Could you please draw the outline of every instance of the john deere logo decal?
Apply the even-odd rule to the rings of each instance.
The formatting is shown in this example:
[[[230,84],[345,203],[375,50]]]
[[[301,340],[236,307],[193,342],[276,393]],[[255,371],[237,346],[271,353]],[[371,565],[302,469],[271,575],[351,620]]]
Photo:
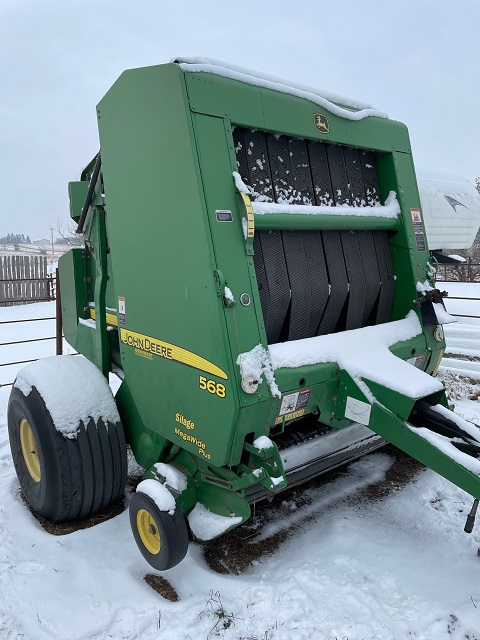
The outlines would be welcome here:
[[[314,124],[317,131],[321,133],[329,133],[329,125],[327,117],[324,114],[316,113],[314,115]]]

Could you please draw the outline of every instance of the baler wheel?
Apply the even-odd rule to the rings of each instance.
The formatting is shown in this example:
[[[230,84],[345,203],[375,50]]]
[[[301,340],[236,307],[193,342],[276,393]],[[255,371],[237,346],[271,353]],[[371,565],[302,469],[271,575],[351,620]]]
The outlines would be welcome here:
[[[56,428],[43,398],[34,386],[27,396],[15,385],[10,396],[8,408],[8,424],[10,444],[13,460],[22,491],[27,502],[36,513],[53,522],[71,521],[78,520],[94,515],[118,499],[123,493],[126,484],[127,466],[126,445],[122,424],[105,424],[101,418],[95,423],[91,417],[86,426],[80,419],[76,437],[68,437]]]
[[[130,522],[134,538],[139,549],[148,563],[157,570],[162,571],[172,568],[182,561],[188,551],[188,532],[185,520],[182,513],[177,506],[173,515],[159,509],[152,498],[144,493],[137,491],[132,497],[130,504]]]

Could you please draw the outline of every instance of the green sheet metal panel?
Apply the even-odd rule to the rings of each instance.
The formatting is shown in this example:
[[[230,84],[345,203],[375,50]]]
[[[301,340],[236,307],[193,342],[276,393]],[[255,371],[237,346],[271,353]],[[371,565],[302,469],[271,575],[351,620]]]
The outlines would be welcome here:
[[[243,83],[239,81],[204,72],[200,73],[186,72],[185,77],[191,107],[193,111],[228,118],[235,124],[245,127],[262,129],[294,136],[339,143],[362,148],[388,152],[393,150],[410,151],[410,143],[406,126],[402,123],[387,119],[375,117],[368,117],[358,121],[350,120],[332,113],[328,109],[306,99],[277,91]],[[320,133],[315,129],[315,113],[325,114],[328,119],[329,133]]]
[[[176,65],[163,65],[123,73],[97,107],[106,197],[108,235],[111,248],[111,261],[117,296],[123,298],[125,317],[119,324],[121,357],[128,394],[138,413],[137,426],[127,434],[135,450],[141,436],[141,425],[219,466],[227,461],[236,414],[236,392],[232,383],[232,368],[229,360],[222,300],[217,294],[214,275],[215,264],[205,207],[205,201],[182,73]],[[206,359],[215,366],[208,371],[194,356]]]

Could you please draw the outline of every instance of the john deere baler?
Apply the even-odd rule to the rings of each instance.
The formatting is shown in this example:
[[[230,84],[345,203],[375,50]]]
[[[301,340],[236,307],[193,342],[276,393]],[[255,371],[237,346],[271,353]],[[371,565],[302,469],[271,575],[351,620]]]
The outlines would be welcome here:
[[[114,372],[122,379],[115,401],[120,417],[104,422],[110,435],[121,427],[138,463],[148,471],[129,505],[133,531],[144,557],[159,570],[175,565],[185,556],[188,540],[185,518],[198,539],[213,538],[246,520],[254,502],[375,449],[388,440],[480,499],[479,429],[451,412],[443,385],[435,378],[445,345],[441,324],[452,319],[446,314],[429,259],[407,127],[371,108],[213,61],[180,59],[170,64],[125,71],[100,102],[97,111],[101,150],[69,190],[72,214],[85,245],[60,258],[60,275],[64,331],[67,340],[105,375]],[[124,465],[124,442],[98,449],[112,467]],[[85,489],[83,501],[90,501],[81,514],[96,510]],[[86,432],[100,428],[79,419]],[[75,358],[69,357],[75,387]]]

